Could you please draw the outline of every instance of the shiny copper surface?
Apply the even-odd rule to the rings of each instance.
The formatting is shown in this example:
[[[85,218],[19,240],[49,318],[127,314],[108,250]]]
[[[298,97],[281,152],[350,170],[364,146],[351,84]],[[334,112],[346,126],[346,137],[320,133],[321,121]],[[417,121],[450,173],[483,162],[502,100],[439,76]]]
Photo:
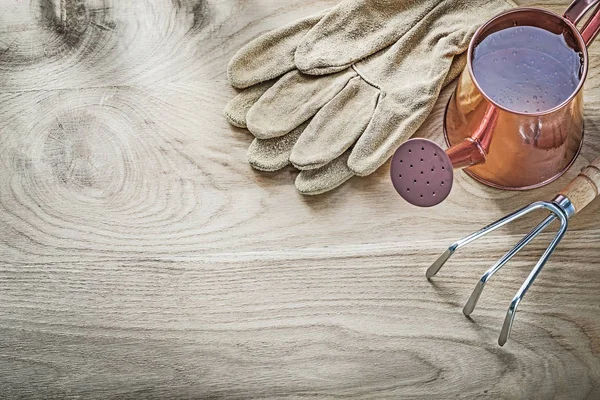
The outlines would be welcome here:
[[[562,17],[549,11],[533,8],[517,8],[495,17],[478,30],[470,44],[467,67],[461,75],[456,89],[447,106],[444,124],[445,135],[450,148],[447,152],[456,167],[470,166],[466,172],[483,183],[499,188],[513,190],[526,190],[544,185],[560,177],[573,163],[581,148],[584,130],[583,119],[583,86],[588,70],[588,58],[587,47],[600,31],[600,7],[596,9],[580,33],[573,23],[579,21],[584,13],[599,2],[600,0],[576,0]],[[555,33],[570,32],[574,47],[583,54],[581,81],[570,97],[557,107],[543,112],[525,114],[506,109],[494,102],[481,89],[474,77],[472,63],[474,47],[489,34],[513,26],[515,22],[521,25],[535,26]]]
[[[457,144],[449,148],[446,152],[454,168],[465,168],[480,164],[485,163],[499,114],[499,109],[490,104],[487,108],[477,129],[474,133]]]
[[[584,41],[588,46],[590,45],[600,32],[600,13],[597,11],[600,11],[600,5],[595,11],[593,16],[588,20],[581,31],[581,34]],[[595,4],[599,1],[594,1]]]
[[[565,11],[563,15],[566,19],[570,21],[575,26],[592,7],[600,2],[600,0],[578,0],[572,2]]]

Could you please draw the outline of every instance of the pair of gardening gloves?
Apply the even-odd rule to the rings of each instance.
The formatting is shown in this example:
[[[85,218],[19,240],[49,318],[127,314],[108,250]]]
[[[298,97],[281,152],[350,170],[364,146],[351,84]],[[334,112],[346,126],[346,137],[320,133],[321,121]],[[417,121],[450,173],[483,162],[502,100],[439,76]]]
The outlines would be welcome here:
[[[301,20],[268,33],[250,42],[235,55],[227,67],[230,84],[241,91],[226,107],[225,114],[231,125],[247,129],[256,137],[248,149],[248,160],[253,168],[263,171],[276,171],[291,164],[300,171],[295,182],[298,192],[309,195],[320,194],[336,188],[355,175],[364,176],[371,174],[387,161],[398,147],[414,134],[431,112],[443,87],[459,75],[466,63],[466,52],[471,38],[479,26],[493,16],[515,6],[510,0],[342,0],[338,5],[317,15]]]

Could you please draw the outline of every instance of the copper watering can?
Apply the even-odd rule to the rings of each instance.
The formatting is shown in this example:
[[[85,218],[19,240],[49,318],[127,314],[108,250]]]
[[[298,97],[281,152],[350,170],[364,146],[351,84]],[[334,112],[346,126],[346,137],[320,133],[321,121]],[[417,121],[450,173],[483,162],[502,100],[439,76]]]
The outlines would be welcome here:
[[[468,51],[468,63],[446,108],[444,123],[444,132],[449,149],[445,151],[431,141],[424,139],[412,139],[404,143],[397,151],[392,160],[391,175],[394,186],[400,195],[412,204],[426,207],[438,204],[448,196],[452,187],[454,169],[464,169],[467,174],[486,185],[507,190],[527,190],[545,185],[557,179],[572,165],[579,153],[582,145],[584,132],[582,88],[587,75],[589,58],[587,48],[600,32],[600,6],[596,8],[580,32],[576,25],[591,8],[599,4],[600,0],[575,0],[561,16],[549,11],[535,8],[516,8],[495,17],[479,28],[472,39]],[[563,34],[569,39],[570,45],[581,57],[580,79],[568,98],[553,108],[539,112],[518,112],[501,105],[484,92],[473,71],[473,60],[475,48],[489,35],[514,26],[536,27],[555,34]]]

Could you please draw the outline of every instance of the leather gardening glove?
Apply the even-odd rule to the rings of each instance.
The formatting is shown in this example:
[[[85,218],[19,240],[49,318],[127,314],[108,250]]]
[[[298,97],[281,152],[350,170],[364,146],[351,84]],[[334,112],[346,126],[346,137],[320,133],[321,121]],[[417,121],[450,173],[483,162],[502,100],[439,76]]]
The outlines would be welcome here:
[[[246,116],[249,110],[265,92],[276,82],[275,78],[295,69],[294,56],[299,42],[328,12],[318,14],[273,31],[250,43],[236,54],[229,64],[228,76],[232,86],[244,89],[239,95],[229,102],[225,110],[225,115],[232,125],[246,129]],[[276,171],[290,165],[289,159],[293,146],[310,121],[306,121],[286,135],[271,139],[255,139],[248,151],[248,160],[255,169],[266,171]],[[302,194],[319,194],[339,186],[354,175],[347,165],[349,150],[322,168],[301,171],[296,180],[296,187]],[[463,69],[467,59],[464,55],[454,61],[450,81]],[[377,51],[377,47],[368,47],[368,51]],[[421,8],[421,14],[426,9]]]
[[[290,71],[295,70],[294,55],[301,40],[329,11],[325,11],[319,14],[302,20],[271,32],[251,42],[236,54],[230,62],[228,72],[229,80],[233,86],[244,90],[226,106],[225,115],[231,124],[245,129],[247,112],[256,102],[261,95],[275,83],[277,78]],[[248,151],[248,160],[255,169],[266,171],[276,171],[290,164],[289,157],[296,141],[310,121],[306,121],[287,134],[273,139],[255,139]],[[434,6],[435,1],[427,1],[416,4],[412,1],[403,0],[405,7],[393,6],[395,20],[393,33],[389,31],[389,26],[380,24],[381,18],[371,22],[376,23],[367,29],[371,35],[371,39],[379,40],[379,44],[364,46],[363,53],[352,49],[354,55],[360,58],[378,51],[386,39],[390,34],[401,35],[407,31]],[[340,185],[354,175],[347,165],[348,151],[341,156],[319,168],[301,171],[296,180],[296,188],[303,194],[318,194],[332,189]],[[342,4],[336,8],[339,15],[353,16],[354,8],[360,3],[348,1],[348,5]],[[466,58],[462,57],[453,64],[453,77],[457,76],[464,66]],[[348,46],[355,45],[348,39]],[[320,70],[320,74],[328,73]],[[335,70],[346,69],[342,67]]]
[[[236,127],[246,128],[246,116],[249,110],[265,92],[275,83],[277,78],[295,69],[294,56],[299,41],[327,14],[327,10],[316,15],[306,18],[270,32],[249,43],[234,56],[229,64],[228,77],[231,85],[239,89],[244,89],[241,93],[227,104],[224,113],[229,122]],[[292,148],[309,121],[307,121],[283,136],[271,139],[255,139],[248,150],[248,160],[253,168],[263,171],[277,171],[291,164],[289,158]],[[322,168],[309,171],[301,171],[296,180],[296,186],[302,194],[318,194],[332,189],[340,185],[353,176],[347,165],[348,152],[344,157],[340,157]]]
[[[367,175],[384,163],[399,144],[412,135],[430,112],[444,84],[457,76],[464,64],[464,52],[472,35],[479,24],[513,5],[503,0],[485,1],[470,1],[468,9],[466,0],[424,1],[354,1],[343,2],[324,16],[313,19],[311,23],[319,22],[311,28],[309,23],[294,38],[298,44],[288,46],[288,50],[295,48],[295,64],[310,74],[330,74],[319,77],[305,75],[293,70],[281,78],[271,87],[267,84],[252,87],[248,93],[255,92],[252,100],[232,102],[245,105],[247,126],[259,139],[250,147],[249,158],[253,159],[273,160],[273,149],[278,150],[278,164],[284,167],[288,159],[302,171],[295,184],[302,193],[316,194],[336,187],[354,174]],[[268,65],[268,60],[282,61],[270,52],[272,40],[261,42],[259,37],[257,46],[247,46],[233,59],[229,70],[232,83],[237,86],[247,86],[276,77],[275,68],[246,68]],[[279,72],[290,67],[290,63],[281,62]],[[249,106],[265,91],[248,111]],[[376,53],[361,61],[368,53]],[[247,64],[238,60],[254,60]]]

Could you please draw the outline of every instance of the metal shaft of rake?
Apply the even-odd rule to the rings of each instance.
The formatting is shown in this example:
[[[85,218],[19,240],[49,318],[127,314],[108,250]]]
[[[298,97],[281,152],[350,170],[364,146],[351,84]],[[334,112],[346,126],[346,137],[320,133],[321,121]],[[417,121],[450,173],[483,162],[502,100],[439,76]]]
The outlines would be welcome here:
[[[504,346],[508,340],[516,314],[517,308],[522,299],[530,288],[552,254],[564,236],[568,227],[567,220],[561,218],[561,226],[559,231],[550,244],[542,256],[512,300],[506,315],[498,342],[499,346]]]
[[[428,269],[426,273],[427,280],[436,275],[453,254],[458,250],[474,241],[519,218],[535,210],[542,208],[550,209],[553,213],[555,211],[548,207],[556,207],[546,202],[536,202],[517,211],[495,222],[452,244]]]
[[[537,209],[546,209],[552,213],[522,239],[481,277],[469,300],[463,309],[463,313],[468,316],[472,313],[489,279],[512,258],[555,220],[560,220],[561,224],[559,231],[513,299],[508,310],[498,342],[502,347],[508,340],[518,305],[529,289],[555,249],[567,230],[569,217],[573,214],[568,199],[557,198],[552,202],[537,202],[523,208],[452,244],[434,263],[427,271],[427,278],[429,279],[434,276],[457,250],[493,231]],[[564,200],[568,202],[562,204]]]
[[[474,310],[487,282],[509,261],[528,244],[558,218],[553,214],[549,216],[523,238],[495,264],[487,271],[482,275],[480,279],[463,309],[463,313],[467,316],[470,316]]]

